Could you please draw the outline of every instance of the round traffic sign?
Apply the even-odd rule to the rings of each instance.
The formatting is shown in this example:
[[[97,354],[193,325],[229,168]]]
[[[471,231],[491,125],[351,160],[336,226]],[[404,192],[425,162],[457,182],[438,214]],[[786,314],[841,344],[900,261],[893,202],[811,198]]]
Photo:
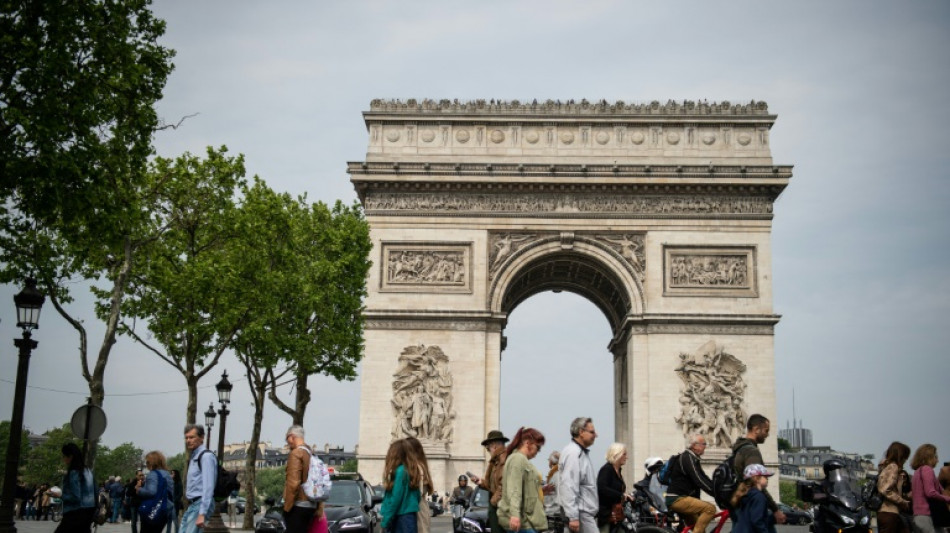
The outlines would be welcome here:
[[[100,407],[91,404],[87,404],[78,408],[74,413],[71,420],[71,429],[76,437],[82,439],[97,439],[104,433],[107,423],[106,415]]]

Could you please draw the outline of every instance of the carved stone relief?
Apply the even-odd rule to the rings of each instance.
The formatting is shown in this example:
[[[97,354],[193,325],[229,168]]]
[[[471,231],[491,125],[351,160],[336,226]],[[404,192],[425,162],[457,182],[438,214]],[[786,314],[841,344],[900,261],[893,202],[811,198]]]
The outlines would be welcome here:
[[[489,265],[489,279],[493,279],[501,264],[516,251],[526,245],[531,241],[536,239],[538,235],[532,234],[500,233],[490,235]]]
[[[382,246],[381,277],[381,291],[403,292],[471,292],[471,243],[425,243],[383,242]]]
[[[420,344],[405,347],[399,358],[399,367],[393,375],[393,398],[391,402],[393,410],[393,425],[391,433],[393,439],[408,437],[414,437],[425,443],[452,443],[456,413],[453,406],[453,379],[448,366],[448,358],[438,346],[427,346]]]
[[[664,294],[670,296],[682,295],[695,296],[740,296],[753,297],[757,296],[755,280],[755,249],[751,247],[665,247],[665,276]]]
[[[674,370],[683,382],[680,399],[681,413],[675,420],[680,426],[685,437],[697,433],[705,436],[710,445],[719,448],[729,448],[745,431],[746,415],[742,407],[746,387],[743,378],[747,366],[712,340],[697,349],[695,354],[680,353],[680,365]]]
[[[771,198],[756,196],[724,196],[701,195],[680,196],[634,195],[558,194],[513,193],[500,194],[464,193],[450,195],[419,193],[399,193],[371,191],[367,193],[364,203],[369,214],[385,211],[394,212],[411,212],[426,211],[468,213],[541,213],[548,215],[579,213],[597,213],[614,214],[624,217],[647,215],[660,217],[682,215],[756,215],[771,216],[773,207]]]
[[[644,236],[641,234],[623,234],[619,235],[599,235],[594,238],[605,243],[611,248],[619,252],[622,257],[630,264],[640,280],[644,280],[645,263],[644,244]]]

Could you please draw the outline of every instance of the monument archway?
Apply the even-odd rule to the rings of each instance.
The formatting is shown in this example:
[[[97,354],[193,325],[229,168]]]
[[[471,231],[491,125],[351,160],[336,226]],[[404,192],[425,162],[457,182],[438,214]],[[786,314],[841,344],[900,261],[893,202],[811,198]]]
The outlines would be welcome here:
[[[752,411],[775,418],[773,336],[779,317],[772,312],[770,238],[774,202],[791,178],[791,167],[773,165],[767,136],[775,120],[764,104],[618,103],[375,101],[363,115],[370,136],[366,160],[347,165],[370,224],[374,265],[369,276],[360,411],[359,469],[370,481],[379,481],[388,444],[395,438],[414,435],[424,443],[437,487],[450,488],[460,473],[482,471],[486,457],[479,443],[489,430],[499,428],[499,365],[508,314],[524,300],[546,290],[569,290],[593,302],[607,316],[613,336],[608,347],[614,358],[614,433],[601,421],[602,438],[626,442],[634,466],[651,456],[680,451],[689,432],[704,432],[712,445],[705,456],[710,465],[724,458]],[[777,464],[775,443],[763,449],[766,462]]]

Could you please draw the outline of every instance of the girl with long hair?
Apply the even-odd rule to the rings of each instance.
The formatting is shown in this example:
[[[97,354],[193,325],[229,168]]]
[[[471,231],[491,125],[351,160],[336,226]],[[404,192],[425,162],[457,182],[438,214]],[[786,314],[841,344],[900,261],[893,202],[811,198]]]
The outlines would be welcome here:
[[[62,446],[63,461],[67,469],[62,481],[62,490],[63,518],[54,533],[88,533],[94,517],[97,492],[91,470],[86,468],[82,452],[75,443],[70,442]]]
[[[390,444],[384,464],[383,475],[384,497],[380,508],[381,524],[384,531],[391,533],[418,533],[417,516],[421,494],[419,489],[421,476],[419,472],[409,468],[409,460],[408,456],[410,445],[403,439],[399,439]]]
[[[934,445],[928,443],[920,446],[915,452],[910,466],[915,470],[912,479],[912,496],[913,524],[916,531],[920,533],[935,533],[936,528],[943,528],[947,526],[944,522],[950,497],[944,495],[934,472],[934,467],[938,461],[937,450]]]
[[[732,533],[776,533],[775,520],[774,516],[768,507],[768,501],[764,491],[768,484],[768,478],[774,474],[760,464],[749,464],[743,472],[743,481],[737,488],[730,501],[736,515],[736,520]]]
[[[907,485],[908,477],[904,469],[904,465],[910,455],[910,449],[906,444],[895,441],[888,448],[883,459],[879,465],[879,474],[877,482],[877,490],[883,497],[883,503],[877,513],[877,520],[879,533],[908,533],[909,528],[901,517],[901,513],[909,513],[911,509],[910,501],[904,498],[904,489]]]
[[[498,508],[498,518],[501,525],[509,531],[532,533],[545,530],[547,526],[547,518],[544,511],[541,474],[530,462],[539,452],[545,441],[545,437],[537,429],[521,427],[508,446],[503,478],[502,496]]]
[[[406,448],[407,464],[407,468],[414,473],[418,473],[418,483],[414,484],[410,476],[410,487],[418,488],[420,491],[420,496],[419,509],[417,513],[417,529],[418,533],[429,533],[430,530],[431,514],[428,503],[423,503],[427,494],[432,493],[434,489],[425,453],[420,441],[412,436],[404,439]]]
[[[165,515],[154,521],[141,516],[141,533],[161,533],[168,521],[172,519],[174,508],[172,501],[174,497],[174,482],[167,468],[165,456],[160,451],[150,451],[144,459],[149,472],[145,479],[137,482],[136,487],[137,494],[142,502],[155,498],[161,498],[165,501],[166,509]]]

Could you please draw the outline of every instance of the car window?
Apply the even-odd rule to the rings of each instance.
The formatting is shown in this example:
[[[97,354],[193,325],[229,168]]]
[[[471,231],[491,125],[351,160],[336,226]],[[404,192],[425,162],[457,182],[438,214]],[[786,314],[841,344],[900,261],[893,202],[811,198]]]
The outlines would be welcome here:
[[[357,483],[352,481],[346,481],[338,480],[333,482],[329,496],[326,503],[330,505],[337,505],[358,506],[362,504],[361,489]]]

